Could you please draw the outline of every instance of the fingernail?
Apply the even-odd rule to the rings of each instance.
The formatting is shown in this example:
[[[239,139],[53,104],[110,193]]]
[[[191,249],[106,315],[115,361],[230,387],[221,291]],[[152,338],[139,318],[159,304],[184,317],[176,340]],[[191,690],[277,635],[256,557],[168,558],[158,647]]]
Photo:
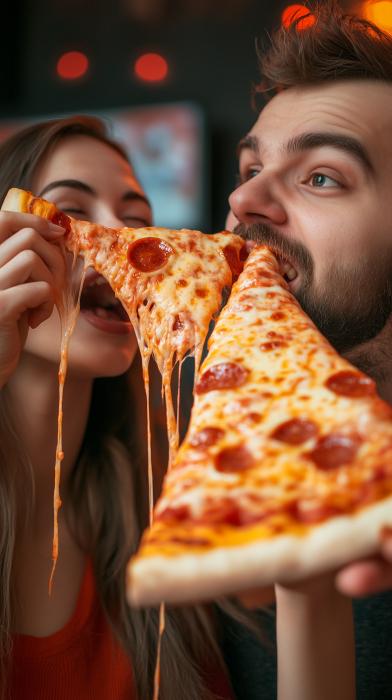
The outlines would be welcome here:
[[[49,227],[54,233],[63,234],[65,231],[66,230],[62,227],[55,224],[51,222],[48,222],[49,226]]]

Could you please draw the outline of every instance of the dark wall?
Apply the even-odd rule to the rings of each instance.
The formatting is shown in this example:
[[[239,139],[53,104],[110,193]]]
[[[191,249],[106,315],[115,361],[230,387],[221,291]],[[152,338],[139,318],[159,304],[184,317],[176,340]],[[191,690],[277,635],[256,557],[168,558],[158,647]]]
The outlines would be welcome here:
[[[222,229],[228,208],[227,197],[233,188],[236,169],[235,147],[238,141],[251,127],[256,117],[250,106],[251,83],[258,80],[255,41],[279,23],[281,12],[288,3],[263,0],[185,0],[176,3],[171,0],[159,0],[158,12],[153,12],[149,21],[136,18],[134,9],[137,4],[134,0],[24,0],[13,7],[7,0],[9,17],[2,27],[5,40],[1,65],[4,75],[11,76],[8,92],[0,95],[0,117],[20,117],[32,115],[129,107],[167,101],[192,100],[200,104],[207,114],[211,165],[208,186],[211,204],[211,231]],[[169,62],[169,76],[162,84],[142,84],[133,76],[133,66],[137,56],[147,51],[158,51]],[[80,50],[88,56],[90,64],[88,74],[79,80],[65,81],[56,76],[57,59],[68,50]],[[144,9],[153,0],[140,0]]]

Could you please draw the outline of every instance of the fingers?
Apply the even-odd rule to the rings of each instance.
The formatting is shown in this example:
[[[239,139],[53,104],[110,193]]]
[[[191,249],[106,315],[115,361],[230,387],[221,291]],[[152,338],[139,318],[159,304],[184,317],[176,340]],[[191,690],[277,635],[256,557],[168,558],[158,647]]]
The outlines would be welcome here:
[[[5,290],[30,281],[35,282],[42,281],[54,287],[55,282],[53,274],[41,257],[31,250],[23,250],[9,261],[9,262],[0,268],[0,291]]]
[[[392,587],[392,564],[387,561],[380,556],[376,556],[359,561],[347,566],[338,573],[335,580],[336,585],[339,591],[344,594],[351,597],[361,597],[373,594]]]
[[[26,214],[4,211],[0,211],[0,244],[22,229],[27,228],[33,229],[47,240],[52,241],[58,240],[64,233],[64,229],[39,216],[31,214]]]
[[[52,285],[44,281],[37,281],[24,284],[5,290],[0,293],[0,317],[2,326],[12,325],[21,318],[22,314],[27,310],[31,310],[29,316],[29,324],[33,323],[32,327],[36,327],[40,323],[50,317],[53,310],[54,302],[54,290]]]
[[[0,246],[0,268],[7,264],[19,254],[28,250],[33,251],[43,260],[54,275],[62,274],[64,264],[62,256],[57,246],[52,245],[33,229],[27,228],[19,231],[3,242]]]
[[[373,594],[387,589],[392,588],[392,527],[386,526],[380,530],[380,554],[375,556],[362,559],[347,566],[338,573],[335,580],[336,586],[342,593],[351,597],[360,597]]]

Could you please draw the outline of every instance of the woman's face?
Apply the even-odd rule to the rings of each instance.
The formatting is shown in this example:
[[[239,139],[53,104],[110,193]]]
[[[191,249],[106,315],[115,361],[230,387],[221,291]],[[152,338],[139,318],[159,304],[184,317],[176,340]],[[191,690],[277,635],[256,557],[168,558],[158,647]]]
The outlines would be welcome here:
[[[74,135],[61,140],[39,168],[32,185],[34,196],[42,196],[75,219],[84,220],[114,228],[151,226],[152,221],[151,208],[129,164],[112,148],[93,138],[81,135]],[[92,270],[88,270],[81,298],[81,310],[70,345],[68,367],[68,374],[84,377],[115,376],[129,369],[137,348],[136,339],[125,313],[108,284]],[[60,357],[60,322],[56,308],[51,317],[34,330],[30,329],[24,351],[49,362],[58,364]]]

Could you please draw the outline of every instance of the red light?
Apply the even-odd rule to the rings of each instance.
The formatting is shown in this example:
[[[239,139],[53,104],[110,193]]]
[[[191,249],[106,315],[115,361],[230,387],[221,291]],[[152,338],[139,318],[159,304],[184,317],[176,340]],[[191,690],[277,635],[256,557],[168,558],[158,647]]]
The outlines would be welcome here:
[[[302,5],[291,5],[285,9],[282,15],[282,22],[285,27],[289,27],[292,22],[303,16],[308,15],[305,19],[298,22],[297,26],[299,30],[303,30],[313,25],[315,21],[314,15],[309,15],[309,9]]]
[[[59,59],[57,66],[57,71],[60,76],[65,79],[75,79],[80,77],[87,71],[88,65],[88,60],[86,56],[79,52],[68,52]]]
[[[135,73],[140,78],[147,81],[158,81],[162,80],[166,77],[168,70],[168,66],[166,61],[162,56],[152,53],[141,55],[141,57],[135,62]]]

